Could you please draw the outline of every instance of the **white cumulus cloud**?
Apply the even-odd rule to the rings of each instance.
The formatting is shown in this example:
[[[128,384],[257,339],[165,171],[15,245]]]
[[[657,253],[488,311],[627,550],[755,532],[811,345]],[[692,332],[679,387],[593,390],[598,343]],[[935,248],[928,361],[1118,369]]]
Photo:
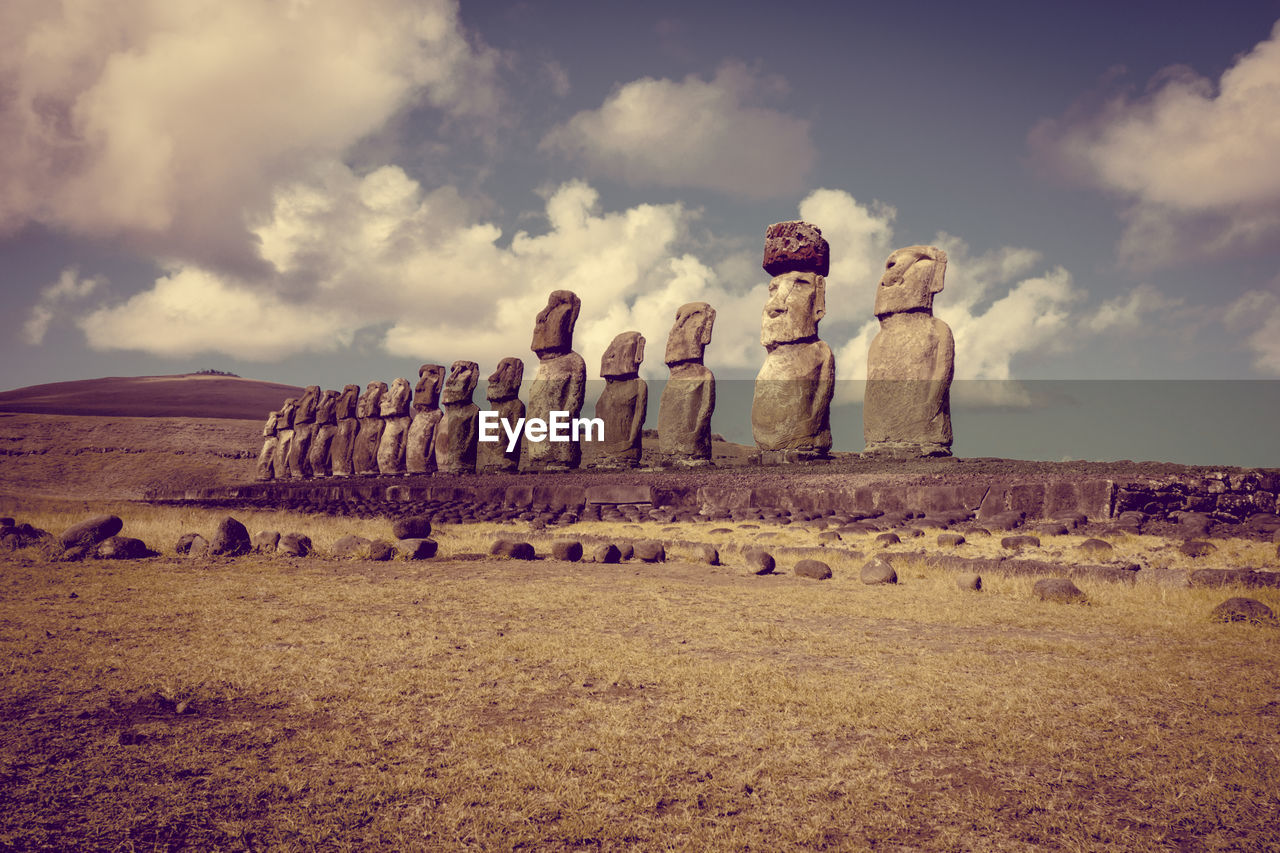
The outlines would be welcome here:
[[[105,280],[100,276],[81,278],[77,267],[68,267],[61,272],[58,280],[41,289],[38,301],[32,308],[22,328],[22,340],[27,344],[38,345],[43,342],[49,327],[62,306],[68,303],[83,299],[95,291]]]
[[[1268,374],[1280,375],[1280,289],[1267,290],[1252,290],[1243,294],[1228,307],[1224,316],[1225,323],[1229,331],[1244,335],[1244,343],[1253,354],[1255,367]]]

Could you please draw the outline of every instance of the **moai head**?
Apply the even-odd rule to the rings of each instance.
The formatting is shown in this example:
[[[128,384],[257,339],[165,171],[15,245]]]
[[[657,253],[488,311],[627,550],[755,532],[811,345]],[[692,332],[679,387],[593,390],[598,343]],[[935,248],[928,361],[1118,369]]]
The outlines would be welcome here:
[[[547,306],[537,315],[531,348],[541,359],[571,352],[573,333],[581,303],[579,297],[571,291],[557,290],[550,294]]]
[[[275,411],[270,411],[262,432],[262,436],[274,436],[277,431],[277,426],[279,417],[279,413]]]
[[[486,399],[491,402],[505,401],[517,397],[523,378],[524,364],[522,359],[509,357],[501,360],[495,370],[488,378],[488,384],[486,392]]]
[[[375,417],[380,416],[381,408],[381,399],[388,389],[387,383],[379,381],[373,381],[368,384],[365,391],[359,398],[357,405],[357,416],[361,418]]]
[[[444,386],[442,397],[442,403],[446,405],[471,403],[473,394],[478,382],[478,363],[471,361],[458,360],[454,362],[451,368],[450,374]]]
[[[932,313],[933,295],[943,290],[948,255],[944,251],[935,247],[918,245],[899,249],[893,252],[886,261],[885,271],[878,285],[873,313],[879,318],[910,311]]]
[[[825,278],[829,271],[829,246],[817,227],[802,221],[775,223],[767,228],[763,266],[770,275],[769,297],[762,314],[761,343],[770,349],[779,344],[816,339],[818,334],[818,323],[825,314]]]
[[[420,367],[419,374],[419,380],[414,390],[413,407],[414,411],[419,412],[429,411],[438,408],[440,392],[445,376],[445,369],[442,365],[434,364],[425,364]]]
[[[346,384],[339,396],[336,408],[336,418],[341,419],[347,419],[356,417],[360,389],[358,385]]]
[[[701,363],[704,356],[705,348],[711,341],[716,312],[707,302],[693,302],[683,305],[678,309],[675,321],[668,338],[665,357],[665,363],[669,365],[690,361]]]
[[[412,390],[408,380],[403,378],[396,378],[380,400],[380,413],[382,417],[398,417],[407,415],[409,407]]]
[[[322,395],[316,409],[316,422],[319,424],[333,424],[336,419],[336,409],[340,394],[337,390],[325,390]]]
[[[318,385],[305,386],[304,395],[300,398],[295,416],[295,423],[310,423],[314,421],[317,406],[322,392]]]
[[[634,378],[637,374],[644,357],[645,339],[638,331],[622,332],[614,338],[602,357],[601,376],[607,379],[623,379]]]
[[[290,397],[286,399],[278,413],[277,426],[278,429],[291,429],[294,425],[294,419],[298,403],[298,399]]]

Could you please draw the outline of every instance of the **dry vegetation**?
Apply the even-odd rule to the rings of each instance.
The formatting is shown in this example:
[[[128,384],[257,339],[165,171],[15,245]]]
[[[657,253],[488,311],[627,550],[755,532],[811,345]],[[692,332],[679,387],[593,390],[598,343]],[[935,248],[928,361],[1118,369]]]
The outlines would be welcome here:
[[[1234,592],[1081,582],[1090,606],[1049,605],[1031,600],[1031,579],[987,577],[983,593],[962,593],[947,572],[906,562],[897,587],[864,587],[855,558],[832,553],[833,581],[805,581],[787,573],[753,577],[739,565],[601,565],[473,559],[496,535],[528,530],[521,524],[450,527],[437,532],[443,557],[419,563],[249,557],[195,565],[174,556],[131,562],[50,563],[34,552],[0,556],[0,705],[5,735],[0,756],[0,847],[144,849],[516,849],[1261,850],[1280,846],[1280,629],[1208,621],[1209,609]],[[729,525],[581,525],[544,535],[595,534],[815,546],[815,530]],[[182,531],[212,532],[216,513],[118,506],[129,534],[167,552]],[[387,538],[387,522],[245,512],[248,528],[307,532],[322,551],[345,533]],[[26,503],[22,518],[55,531],[101,506]],[[1221,559],[1274,566],[1275,545],[1218,540]],[[1181,564],[1167,542],[1117,538],[1121,557]],[[1071,554],[1080,537],[1046,537],[1038,555]],[[1280,591],[1247,592],[1280,611]],[[868,536],[837,546],[876,551]],[[996,547],[976,539],[968,554]]]

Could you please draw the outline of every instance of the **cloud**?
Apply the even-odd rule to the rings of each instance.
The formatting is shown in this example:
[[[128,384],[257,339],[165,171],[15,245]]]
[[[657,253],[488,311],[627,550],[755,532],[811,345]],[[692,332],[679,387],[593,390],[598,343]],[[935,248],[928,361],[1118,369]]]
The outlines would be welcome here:
[[[42,343],[48,330],[60,307],[66,303],[82,299],[90,295],[105,281],[101,276],[80,279],[78,267],[68,267],[62,271],[58,280],[42,289],[39,298],[23,325],[21,335],[23,341],[30,345],[38,345]]]
[[[816,158],[809,122],[757,104],[758,96],[784,92],[786,86],[779,79],[762,77],[739,63],[723,64],[709,83],[693,74],[680,81],[645,78],[621,86],[596,110],[582,111],[546,134],[540,147],[582,163],[593,173],[610,176],[636,186],[687,187],[709,189],[737,196],[767,198],[799,191]]]
[[[1094,313],[1084,321],[1084,326],[1090,331],[1097,333],[1112,330],[1132,330],[1140,327],[1149,321],[1152,314],[1166,311],[1182,306],[1184,299],[1167,297],[1154,286],[1147,284],[1140,284],[1128,293],[1103,302]]]
[[[1253,353],[1255,366],[1265,373],[1280,375],[1280,291],[1251,290],[1243,294],[1228,307],[1224,315],[1224,321],[1229,331],[1246,334],[1245,344]]]
[[[74,233],[124,240],[154,254],[228,266],[248,266],[255,259],[245,220],[270,206],[275,188],[337,158],[400,111],[422,103],[457,119],[491,116],[499,107],[494,54],[469,42],[459,27],[456,3],[442,0],[375,0],[357,5],[331,0],[307,2],[136,0],[109,4],[17,1],[0,10],[0,77],[6,89],[0,107],[0,233],[33,221]]]
[[[1030,132],[1030,145],[1041,158],[1068,176],[1084,180],[1131,200],[1123,216],[1128,224],[1119,246],[1121,257],[1134,265],[1167,265],[1186,257],[1216,255],[1238,247],[1262,245],[1280,234],[1280,136],[1280,27],[1279,23],[1269,37],[1239,58],[1215,83],[1180,66],[1162,71],[1142,97],[1115,96],[1099,108],[1075,108],[1062,118],[1042,121]]]

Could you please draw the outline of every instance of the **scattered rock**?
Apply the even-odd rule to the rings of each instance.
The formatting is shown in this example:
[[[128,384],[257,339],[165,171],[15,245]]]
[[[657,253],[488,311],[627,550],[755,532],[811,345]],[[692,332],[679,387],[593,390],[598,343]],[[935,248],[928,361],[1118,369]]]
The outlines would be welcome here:
[[[630,560],[634,554],[634,546],[630,543],[624,543],[618,546],[620,553],[620,561]]]
[[[99,543],[96,550],[96,555],[102,559],[136,559],[151,556],[151,552],[142,540],[136,538],[116,535],[108,538]]]
[[[730,528],[720,527],[710,529],[709,533],[717,535],[720,534],[730,534],[733,532]]]
[[[1038,537],[1031,535],[1014,535],[1001,538],[1001,547],[1005,549],[1018,551],[1026,548],[1035,547],[1039,547],[1041,543]]]
[[[573,540],[563,540],[552,543],[552,555],[554,559],[564,561],[573,562],[577,562],[581,560],[583,555],[583,548],[580,542]]]
[[[312,543],[308,536],[297,533],[289,533],[279,539],[277,550],[281,555],[295,557],[307,557],[313,550]]]
[[[765,550],[758,548],[753,548],[745,551],[744,558],[749,569],[756,575],[764,575],[773,573],[776,567],[776,562],[773,556]]]
[[[1201,569],[1193,571],[1188,575],[1188,584],[1193,587],[1220,587],[1234,584],[1252,588],[1260,588],[1265,587],[1280,588],[1280,572],[1261,571],[1245,568],[1240,569]]]
[[[58,559],[65,562],[74,562],[82,560],[94,555],[96,546],[86,545],[78,545],[63,550]]]
[[[180,537],[175,546],[175,552],[179,555],[187,556],[195,539],[205,540],[198,534],[193,532],[189,532]]]
[[[820,580],[830,579],[832,576],[832,571],[830,567],[827,563],[813,559],[804,559],[797,562],[794,568],[794,573],[799,577],[810,578]]]
[[[1177,520],[1186,533],[1192,536],[1209,536],[1214,522],[1209,515],[1199,512],[1182,512],[1177,514]]]
[[[837,542],[842,541],[842,537],[837,531],[824,531],[818,535],[818,540],[822,542]]]
[[[1065,578],[1042,578],[1035,583],[1033,589],[1033,595],[1044,601],[1059,603],[1087,603],[1087,597],[1073,582]]]
[[[868,585],[887,584],[896,584],[898,580],[896,572],[888,560],[881,556],[877,556],[868,561],[862,568],[860,572],[860,578],[863,583]]]
[[[274,553],[280,544],[281,539],[281,535],[278,531],[270,530],[264,530],[259,532],[252,537],[251,544],[254,551],[260,553]]]
[[[937,539],[937,545],[947,547],[954,547],[965,544],[966,540],[964,536],[958,533],[946,532],[938,534]]]
[[[1067,525],[1057,521],[1043,523],[1036,525],[1036,532],[1040,535],[1048,536],[1067,535],[1069,531]]]
[[[1095,555],[1104,554],[1111,554],[1114,550],[1113,546],[1104,540],[1095,538],[1090,538],[1083,541],[1077,546],[1078,550],[1086,553]]]
[[[1211,543],[1203,540],[1197,540],[1193,539],[1185,541],[1179,548],[1179,551],[1188,557],[1195,558],[1206,556],[1217,551],[1217,547]]]
[[[900,537],[896,534],[891,532],[887,532],[879,534],[875,537],[875,541],[883,547],[895,544],[899,544],[901,541]]]
[[[1275,622],[1274,614],[1270,607],[1259,601],[1246,597],[1232,597],[1217,605],[1211,612],[1210,617],[1212,621],[1227,622],[1243,621],[1259,624],[1270,624]]]
[[[418,560],[429,559],[435,556],[438,550],[438,542],[429,538],[407,538],[398,540],[397,549],[402,557],[408,560]]]
[[[533,545],[527,542],[503,539],[499,539],[494,542],[489,553],[495,556],[501,556],[521,560],[533,560],[537,557]]]
[[[247,530],[243,524],[231,516],[225,516],[221,520],[210,542],[209,554],[214,555],[236,556],[248,553],[251,548],[251,539]]]
[[[592,557],[595,563],[604,564],[615,564],[621,561],[621,552],[617,545],[607,543],[599,545],[594,549]]]
[[[392,527],[393,536],[398,540],[413,539],[425,539],[431,536],[432,530],[431,518],[425,516],[412,516],[395,520]]]
[[[713,545],[703,543],[695,547],[694,551],[697,559],[708,565],[719,565],[720,563],[718,550]]]
[[[397,552],[395,547],[389,542],[382,540],[375,540],[370,545],[368,559],[372,561],[389,561],[395,556]]]
[[[193,537],[188,544],[185,554],[190,559],[201,559],[209,556],[210,550],[210,544],[208,540],[197,534],[192,534]]]
[[[981,591],[982,587],[982,581],[981,577],[978,573],[970,572],[964,572],[957,575],[956,582],[959,589],[967,591]]]
[[[367,558],[372,541],[366,538],[353,535],[348,535],[341,538],[334,543],[332,551],[336,557],[347,558]]]
[[[96,545],[117,534],[123,527],[123,521],[116,515],[100,515],[85,520],[65,530],[59,537],[60,544],[65,548],[69,548],[79,545]]]
[[[664,562],[666,557],[665,554],[665,549],[662,543],[656,540],[642,540],[633,544],[633,553],[636,559],[646,562]]]

